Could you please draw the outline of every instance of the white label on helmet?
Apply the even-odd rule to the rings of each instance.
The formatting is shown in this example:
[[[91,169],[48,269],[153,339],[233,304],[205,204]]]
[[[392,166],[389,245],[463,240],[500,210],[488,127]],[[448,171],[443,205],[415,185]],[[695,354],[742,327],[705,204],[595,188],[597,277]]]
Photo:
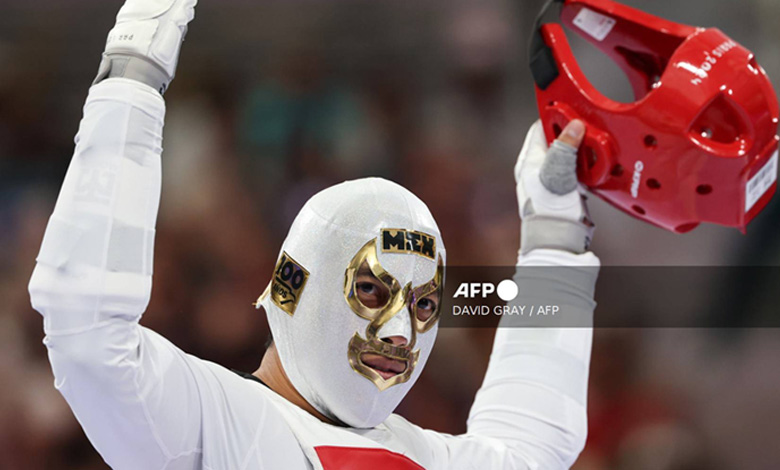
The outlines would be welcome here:
[[[644,165],[642,161],[636,161],[634,168],[635,170],[632,177],[631,194],[634,199],[637,199],[639,195],[639,190],[641,182],[642,173],[644,169]]]
[[[779,153],[777,150],[766,164],[749,180],[746,189],[746,212],[750,211],[752,208],[772,186],[777,181],[778,167],[778,157]]]
[[[602,41],[608,36],[616,24],[616,20],[610,17],[601,14],[587,8],[582,8],[582,9],[573,20],[573,23],[585,32],[597,40]]]

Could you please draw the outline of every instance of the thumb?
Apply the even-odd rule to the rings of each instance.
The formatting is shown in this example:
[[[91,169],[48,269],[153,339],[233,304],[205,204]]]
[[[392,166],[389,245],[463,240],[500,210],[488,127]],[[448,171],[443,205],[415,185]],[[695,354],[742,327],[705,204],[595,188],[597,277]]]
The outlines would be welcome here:
[[[585,125],[581,120],[576,119],[573,120],[566,126],[557,140],[561,142],[569,145],[577,149],[581,144],[585,135],[586,130]]]

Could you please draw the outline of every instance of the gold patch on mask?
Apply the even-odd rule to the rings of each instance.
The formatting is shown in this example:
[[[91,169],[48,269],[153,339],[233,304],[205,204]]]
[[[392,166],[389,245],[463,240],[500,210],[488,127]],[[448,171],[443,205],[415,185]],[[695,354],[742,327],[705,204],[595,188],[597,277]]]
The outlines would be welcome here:
[[[307,281],[310,274],[301,264],[296,261],[285,252],[283,252],[276,266],[270,288],[271,299],[274,304],[292,317],[294,314]]]
[[[431,260],[435,260],[436,246],[436,239],[431,235],[421,232],[402,229],[382,229],[381,241],[382,252],[393,253],[412,253],[427,258]]]

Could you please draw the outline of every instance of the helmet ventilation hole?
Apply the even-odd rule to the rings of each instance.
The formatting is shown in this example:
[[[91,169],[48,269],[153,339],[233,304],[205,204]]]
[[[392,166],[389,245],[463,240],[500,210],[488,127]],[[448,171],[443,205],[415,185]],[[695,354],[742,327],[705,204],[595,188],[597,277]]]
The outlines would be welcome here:
[[[702,184],[702,185],[697,186],[696,191],[699,195],[707,195],[711,193],[712,193],[713,189],[711,185],[706,184]]]
[[[699,222],[694,222],[692,223],[683,224],[679,226],[677,226],[674,230],[675,232],[680,234],[687,233],[693,230],[699,226]]]
[[[646,213],[646,212],[641,206],[635,205],[631,207],[635,212],[641,215],[645,215]]]
[[[657,179],[651,178],[651,179],[647,180],[646,184],[648,188],[652,190],[656,190],[661,189],[661,184]]]
[[[588,169],[592,169],[596,165],[598,158],[596,151],[591,147],[586,147],[584,150],[586,158],[586,161]]]
[[[644,143],[645,147],[652,149],[656,148],[658,144],[658,142],[655,136],[651,135],[647,135],[644,139]]]
[[[562,129],[560,125],[556,123],[555,125],[554,123],[552,128],[555,136],[557,138],[561,135],[562,131]]]
[[[613,177],[621,177],[624,173],[624,169],[622,165],[618,164],[617,164],[615,165],[614,165],[610,173]]]

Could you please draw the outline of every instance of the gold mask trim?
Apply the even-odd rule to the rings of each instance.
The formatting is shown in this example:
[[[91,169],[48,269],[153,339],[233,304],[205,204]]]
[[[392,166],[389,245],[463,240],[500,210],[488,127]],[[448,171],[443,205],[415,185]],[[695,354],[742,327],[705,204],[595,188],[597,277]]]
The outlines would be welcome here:
[[[348,359],[353,370],[370,380],[381,392],[392,386],[407,382],[411,377],[419,359],[420,350],[413,351],[417,333],[424,333],[430,330],[438,321],[440,309],[439,302],[435,312],[425,321],[418,320],[416,314],[416,303],[410,306],[410,300],[423,298],[440,289],[443,284],[443,261],[440,255],[436,273],[432,280],[412,290],[411,282],[402,288],[399,282],[380,265],[377,254],[377,239],[373,239],[364,245],[353,258],[346,269],[344,290],[345,300],[356,315],[370,322],[366,329],[366,339],[356,332],[350,341],[348,348]],[[389,290],[388,300],[382,305],[374,308],[366,307],[360,300],[357,294],[357,273],[364,266]],[[397,314],[407,314],[411,316],[413,327],[409,343],[404,346],[396,346],[381,340],[377,336],[382,327]],[[361,357],[365,353],[375,354],[404,362],[406,366],[404,371],[386,380],[375,370],[362,362]]]
[[[268,289],[264,293],[259,300],[270,292],[272,302],[278,307],[289,315],[293,317],[310,274],[301,264],[296,261],[286,252],[283,252],[275,268],[273,277]]]
[[[395,385],[407,382],[410,378],[418,362],[419,358],[420,350],[412,352],[410,347],[405,346],[401,347],[395,346],[376,339],[366,340],[356,332],[349,344],[348,356],[351,367],[358,373],[370,380],[381,392]],[[403,372],[395,375],[385,380],[377,371],[363,363],[360,358],[363,353],[377,354],[391,359],[395,359],[405,363],[405,368]]]
[[[439,319],[441,310],[442,296],[442,287],[444,283],[444,265],[443,258],[439,255],[437,268],[433,279],[427,283],[421,285],[412,289],[410,294],[411,298],[409,302],[415,329],[418,333],[426,333],[432,329]],[[417,311],[417,303],[418,299],[422,299],[436,292],[438,290],[440,294],[436,304],[436,308],[429,318],[425,320],[420,320]]]
[[[375,321],[381,312],[390,308],[395,312],[405,304],[406,292],[409,287],[402,289],[397,280],[382,267],[378,260],[376,249],[376,238],[365,244],[352,259],[346,270],[345,277],[345,298],[352,310],[362,318],[371,321]],[[374,308],[365,307],[359,299],[356,290],[357,285],[356,280],[358,271],[365,264],[370,271],[389,291],[388,301],[384,305]],[[390,319],[392,315],[382,322],[381,327]]]

